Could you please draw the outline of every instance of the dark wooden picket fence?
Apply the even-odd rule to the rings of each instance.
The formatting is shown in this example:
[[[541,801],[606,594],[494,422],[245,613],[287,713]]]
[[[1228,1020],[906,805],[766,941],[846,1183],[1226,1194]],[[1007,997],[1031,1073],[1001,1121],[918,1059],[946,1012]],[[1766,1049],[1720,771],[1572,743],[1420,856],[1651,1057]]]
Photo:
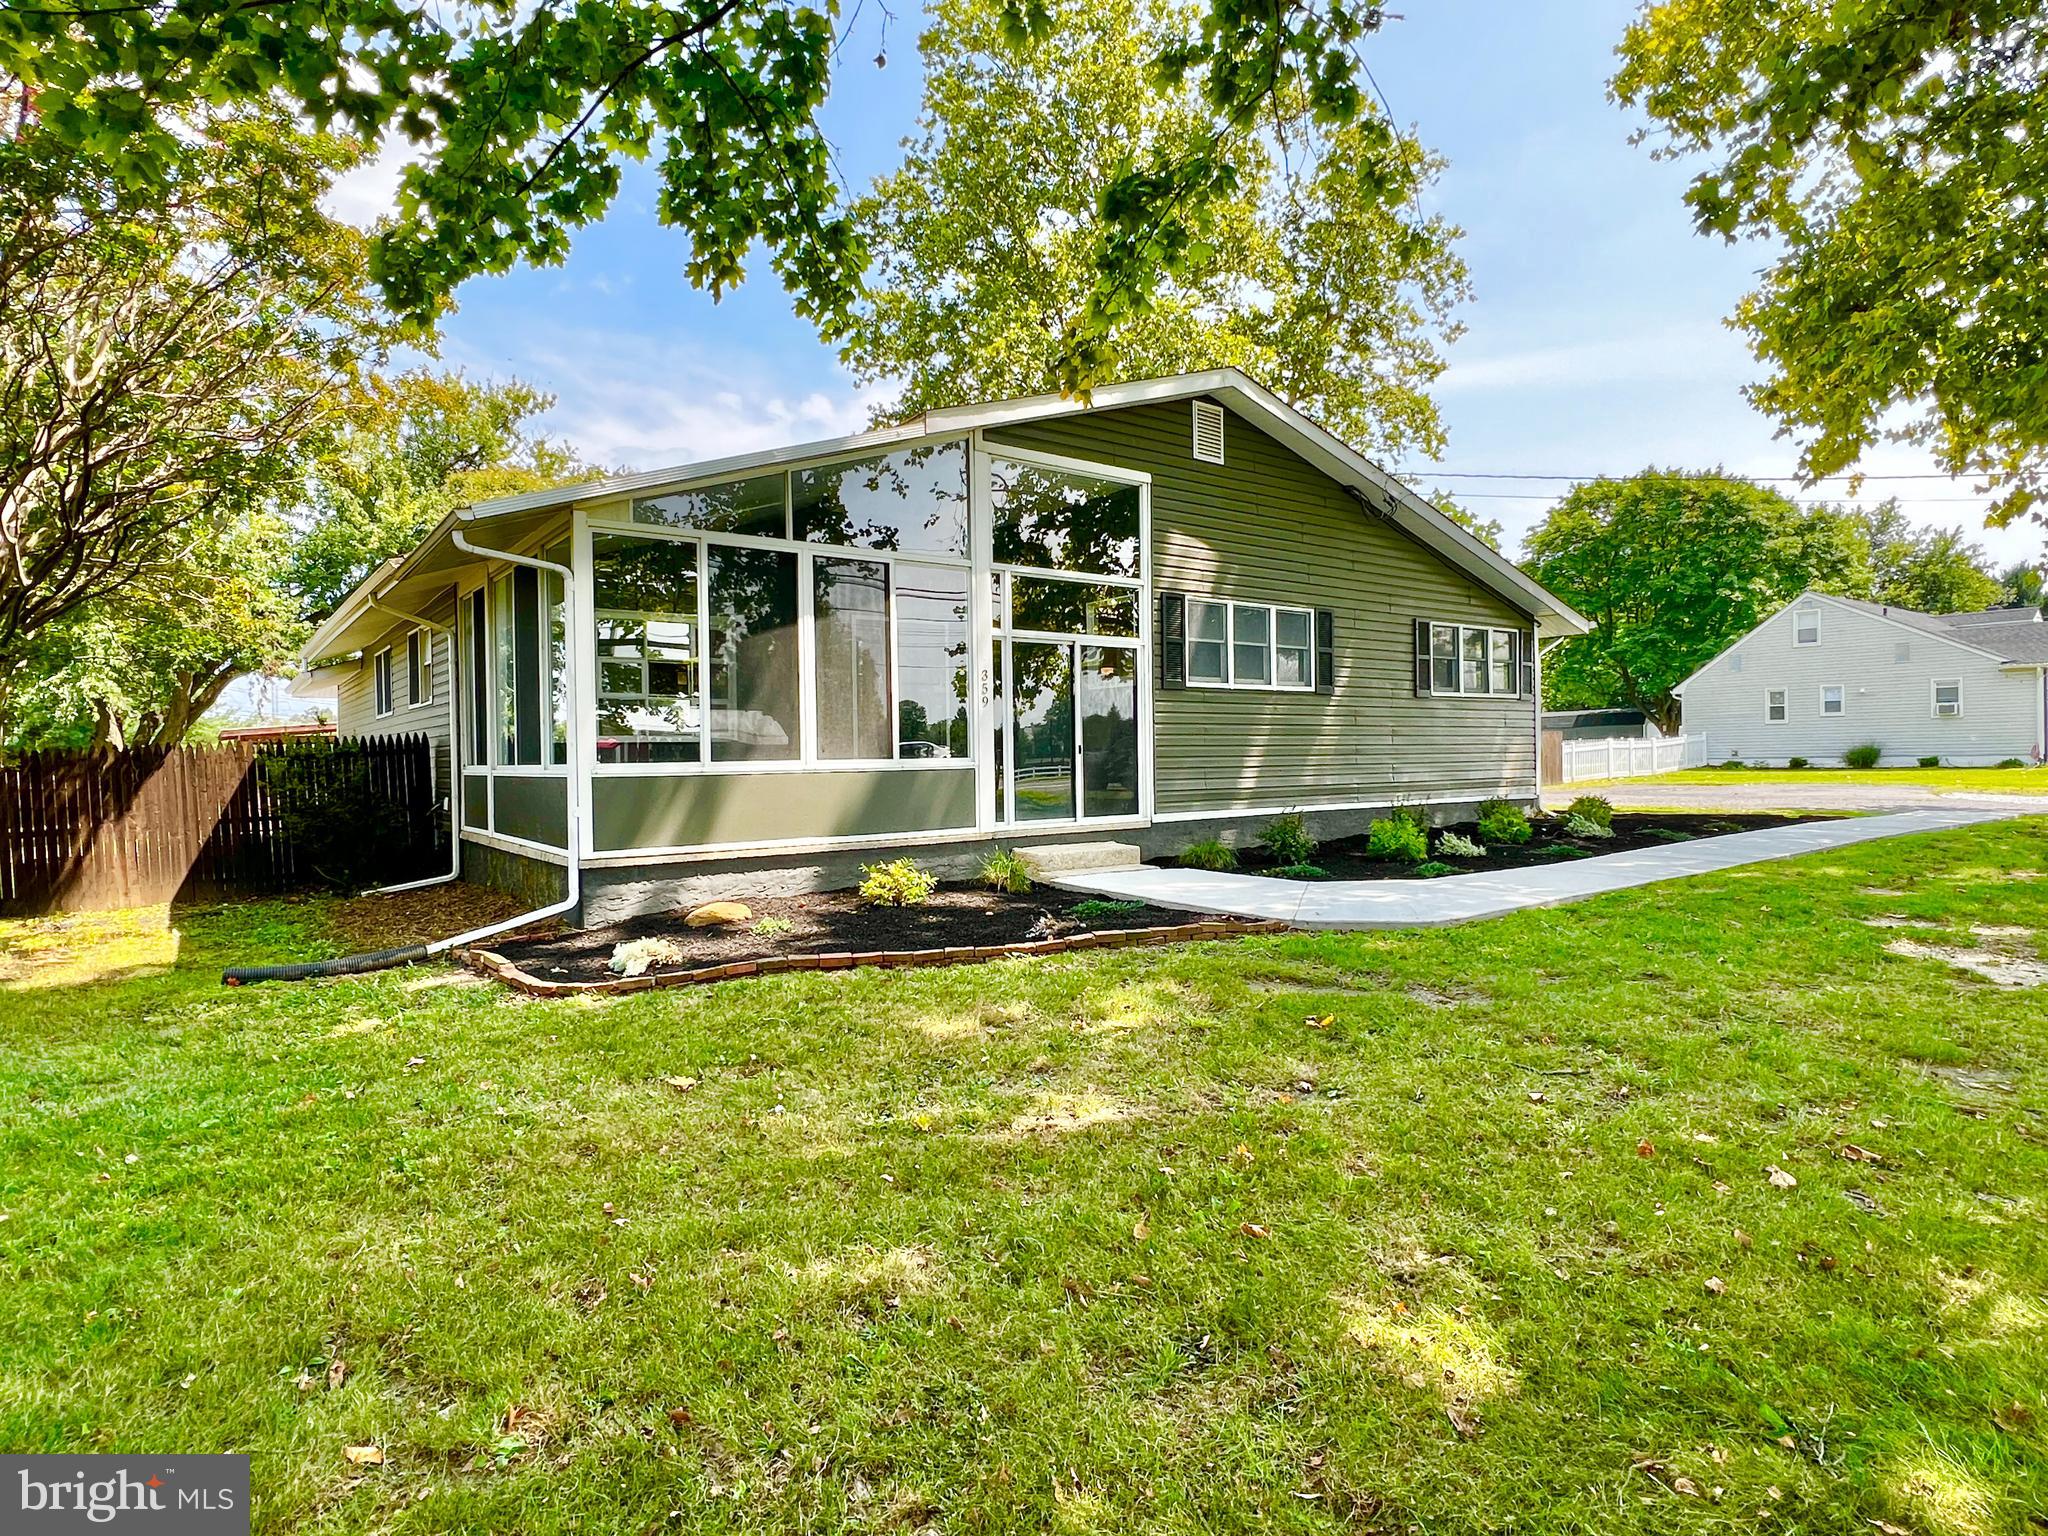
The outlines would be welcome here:
[[[446,823],[434,787],[430,744],[424,736],[352,740],[314,740],[90,753],[40,752],[0,765],[0,913],[15,915],[115,908],[321,887],[343,888],[418,878],[446,866]]]

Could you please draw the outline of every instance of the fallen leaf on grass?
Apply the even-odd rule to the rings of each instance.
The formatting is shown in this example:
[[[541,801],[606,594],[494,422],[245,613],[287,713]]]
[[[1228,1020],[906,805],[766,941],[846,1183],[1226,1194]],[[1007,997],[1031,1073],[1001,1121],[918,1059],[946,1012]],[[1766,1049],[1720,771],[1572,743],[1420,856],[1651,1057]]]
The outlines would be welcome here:
[[[1774,1188],[1788,1190],[1798,1187],[1796,1178],[1776,1165],[1769,1165],[1765,1170],[1769,1184]]]
[[[326,1383],[329,1390],[337,1389],[343,1385],[349,1369],[345,1361],[337,1358],[329,1364],[326,1374]]]
[[[1132,1235],[1135,1241],[1144,1242],[1149,1236],[1149,1223],[1142,1216],[1133,1224]]]
[[[1653,1157],[1656,1153],[1656,1149],[1653,1143],[1646,1138],[1637,1144],[1636,1152],[1639,1157],[1646,1158]]]
[[[1304,1020],[1308,1027],[1319,1030],[1327,1030],[1331,1028],[1334,1022],[1334,1015],[1324,1015],[1322,1016],[1309,1016]]]
[[[1845,1143],[1840,1150],[1840,1154],[1845,1160],[1873,1163],[1880,1163],[1884,1160],[1880,1155],[1853,1143]]]
[[[1727,1293],[1727,1283],[1718,1277],[1709,1277],[1704,1283],[1705,1289],[1710,1293],[1718,1296]]]
[[[386,1459],[381,1447],[372,1444],[344,1447],[344,1457],[350,1464],[359,1466],[382,1465]]]
[[[665,1076],[662,1080],[665,1085],[678,1093],[686,1093],[698,1086],[698,1079],[690,1076]]]
[[[1884,1536],[1913,1536],[1908,1529],[1878,1518],[1872,1518],[1869,1523]]]
[[[1271,1236],[1270,1229],[1262,1225],[1248,1222],[1240,1224],[1239,1230],[1241,1235],[1252,1238],[1265,1239]]]
[[[1463,1413],[1454,1404],[1445,1408],[1447,1419],[1460,1437],[1467,1440],[1475,1439],[1481,1430],[1477,1418]]]
[[[678,1407],[667,1410],[667,1416],[674,1427],[680,1429],[689,1427],[694,1421],[691,1411],[685,1407]]]

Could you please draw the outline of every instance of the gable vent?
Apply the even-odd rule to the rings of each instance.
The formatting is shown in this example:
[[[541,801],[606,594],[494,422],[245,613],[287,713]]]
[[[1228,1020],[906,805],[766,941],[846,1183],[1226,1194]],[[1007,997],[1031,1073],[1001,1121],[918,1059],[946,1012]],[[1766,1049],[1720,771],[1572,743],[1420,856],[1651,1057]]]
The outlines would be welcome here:
[[[1199,461],[1221,465],[1225,462],[1224,443],[1224,413],[1221,407],[1207,401],[1195,401],[1193,405],[1193,457]]]

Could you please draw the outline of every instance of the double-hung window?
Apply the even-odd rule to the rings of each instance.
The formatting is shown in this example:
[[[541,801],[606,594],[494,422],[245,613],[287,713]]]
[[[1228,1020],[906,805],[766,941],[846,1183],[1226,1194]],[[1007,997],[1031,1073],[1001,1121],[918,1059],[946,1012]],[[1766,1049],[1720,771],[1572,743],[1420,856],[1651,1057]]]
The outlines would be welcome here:
[[[376,651],[373,661],[373,693],[375,714],[379,719],[389,715],[394,711],[392,650],[388,647]]]
[[[427,631],[416,629],[407,638],[408,691],[409,705],[415,707],[433,702],[434,689],[432,641]]]
[[[1802,646],[1818,645],[1820,637],[1820,615],[1818,610],[1810,608],[1795,611],[1794,617],[1795,637],[1795,644]]]
[[[1845,703],[1846,693],[1844,685],[1822,685],[1820,692],[1821,714],[1825,717],[1842,716],[1845,712]]]
[[[1936,718],[1951,718],[1960,717],[1962,713],[1962,701],[1961,684],[1959,680],[1938,680],[1932,683],[1932,702],[1931,713]]]
[[[1773,688],[1766,691],[1766,720],[1770,723],[1783,723],[1788,717],[1788,691],[1782,688]]]
[[[1415,626],[1416,693],[1428,695],[1465,696],[1518,696],[1522,693],[1522,641],[1516,631],[1485,626],[1471,626],[1418,619]]]
[[[1315,687],[1314,611],[1310,609],[1190,597],[1187,601],[1187,680],[1189,685],[1307,691]]]

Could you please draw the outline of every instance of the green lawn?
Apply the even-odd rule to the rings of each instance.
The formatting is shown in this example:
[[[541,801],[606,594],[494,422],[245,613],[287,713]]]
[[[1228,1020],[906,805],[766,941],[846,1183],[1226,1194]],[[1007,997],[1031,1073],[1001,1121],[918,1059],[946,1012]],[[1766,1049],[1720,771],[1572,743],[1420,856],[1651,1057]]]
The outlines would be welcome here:
[[[1805,769],[1765,768],[1724,769],[1709,767],[1655,775],[1658,784],[1732,785],[1793,783],[1820,786],[1847,784],[1890,786],[1905,785],[1923,786],[1940,791],[2048,795],[2048,768],[1885,768],[1866,770],[1820,767]],[[1574,791],[1610,784],[1645,782],[1636,778],[1578,782],[1568,786]]]
[[[1998,988],[1938,959],[1886,953],[1900,939],[2028,958],[2048,926],[2048,818],[1865,846],[1436,933],[1283,937],[937,971],[816,973],[584,1003],[523,1000],[448,969],[230,992],[216,985],[222,962],[325,953],[325,907],[276,904],[180,918],[180,934],[122,948],[106,983],[35,935],[61,986],[18,964],[0,999],[0,1449],[251,1451],[260,1531],[1626,1532],[2023,1533],[2048,1503],[2048,988]],[[1894,913],[1937,926],[1882,929],[1860,920]]]

